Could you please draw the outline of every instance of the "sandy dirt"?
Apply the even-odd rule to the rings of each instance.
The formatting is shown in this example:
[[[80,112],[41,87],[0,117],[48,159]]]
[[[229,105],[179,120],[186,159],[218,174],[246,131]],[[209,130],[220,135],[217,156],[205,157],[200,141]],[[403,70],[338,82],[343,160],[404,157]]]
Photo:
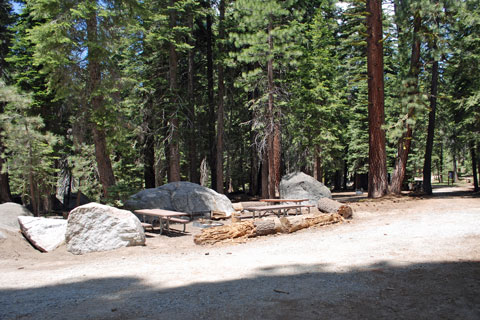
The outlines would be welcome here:
[[[41,253],[33,249],[18,233],[8,233],[8,239],[0,240],[0,319],[480,319],[480,198],[465,188],[436,188],[433,197],[395,197],[372,201],[350,193],[335,194],[336,199],[350,202],[355,211],[353,220],[340,224],[303,230],[293,234],[268,236],[249,240],[245,243],[224,243],[211,246],[195,246],[191,235],[199,231],[190,227],[192,233],[182,236],[149,235],[146,246],[76,256],[68,253],[64,245],[52,253]]]

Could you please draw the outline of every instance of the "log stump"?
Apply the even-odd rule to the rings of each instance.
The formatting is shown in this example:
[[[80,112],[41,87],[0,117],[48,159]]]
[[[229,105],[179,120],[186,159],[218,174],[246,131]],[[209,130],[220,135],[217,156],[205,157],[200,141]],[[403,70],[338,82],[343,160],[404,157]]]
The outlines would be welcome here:
[[[322,212],[327,213],[337,213],[346,219],[349,219],[353,217],[353,211],[351,207],[347,205],[331,199],[325,197],[318,200],[317,205],[318,209]]]

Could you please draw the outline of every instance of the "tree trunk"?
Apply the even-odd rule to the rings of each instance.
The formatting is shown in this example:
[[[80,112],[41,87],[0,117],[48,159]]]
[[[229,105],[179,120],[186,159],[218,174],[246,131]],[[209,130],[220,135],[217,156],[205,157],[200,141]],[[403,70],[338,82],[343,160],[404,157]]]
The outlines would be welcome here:
[[[155,188],[155,147],[154,149],[155,144],[154,133],[153,135],[152,107],[151,100],[149,100],[148,108],[145,112],[144,118],[143,147],[144,173],[145,188]]]
[[[480,179],[480,143],[478,143],[477,146],[477,160],[478,170],[477,172]]]
[[[269,171],[268,188],[268,196],[271,198],[275,198],[276,178],[279,173],[277,175],[277,167],[279,170],[279,165],[277,162],[279,159],[279,141],[277,125],[275,117],[276,113],[274,109],[274,92],[273,69],[273,59],[270,58],[267,62],[268,93],[268,115],[267,119],[268,123],[267,125],[268,135],[268,167]],[[268,35],[269,53],[273,52],[273,39],[271,33],[273,28],[271,21],[268,26]]]
[[[472,163],[473,182],[474,184],[474,192],[478,192],[479,191],[479,187],[477,175],[477,159],[475,149],[475,145],[472,141],[470,144],[471,157]]]
[[[456,151],[457,151],[455,147],[453,147],[453,160],[452,158],[453,166],[453,172],[452,183],[456,183],[458,180],[458,175],[457,170],[458,172],[457,165],[457,158]]]
[[[88,82],[88,91],[87,96],[91,105],[92,113],[98,112],[102,108],[103,100],[102,96],[100,94],[101,68],[99,60],[100,58],[98,51],[94,44],[98,43],[97,30],[97,15],[95,9],[91,8],[87,21],[88,55],[88,64],[87,68],[89,77]],[[108,196],[108,189],[115,184],[115,179],[111,162],[108,151],[106,137],[104,129],[93,119],[91,119],[92,133],[95,146],[95,152],[100,182],[102,186],[104,196]]]
[[[411,119],[414,113],[414,109],[412,106],[408,111],[406,125],[406,131],[401,138],[398,144],[397,155],[396,157],[395,166],[390,187],[390,192],[394,194],[401,194],[402,186],[405,176],[408,157],[410,150],[413,133],[412,125],[408,123],[408,119]],[[411,81],[410,86],[415,87],[409,95],[418,95],[418,79],[420,68],[420,53],[421,41],[419,35],[421,24],[421,17],[419,13],[415,11],[413,25],[413,37],[411,61],[409,76]]]
[[[316,147],[315,145],[314,158],[314,177],[317,181],[322,182],[323,182],[322,158],[321,157],[321,147],[317,145]]]
[[[279,186],[281,178],[281,133],[280,120],[281,116],[277,106],[274,118],[275,123],[274,124],[273,150],[274,160],[274,177],[275,181],[274,182],[275,194],[279,192]]]
[[[440,170],[439,183],[443,183],[443,169],[444,171],[443,162],[443,142],[440,146],[440,160],[439,164],[440,166]]]
[[[269,176],[268,163],[269,163],[267,154],[266,151],[263,155],[262,159],[261,168],[261,197],[264,198],[269,198],[268,180]]]
[[[221,59],[218,63],[218,99],[217,122],[217,133],[216,156],[216,192],[223,194],[224,192],[223,160],[223,147],[224,125],[224,98],[225,94],[224,73],[223,61]],[[225,1],[221,0],[219,6],[219,42],[218,49],[221,56],[223,53],[223,40],[225,37],[225,32],[223,23],[225,12]]]
[[[168,178],[170,182],[180,181],[180,164],[179,141],[179,118],[177,112],[177,97],[178,93],[177,74],[177,66],[178,64],[175,43],[170,42],[169,47],[169,67],[170,97],[170,107],[171,109],[169,117],[170,140],[168,145],[169,165],[169,171]],[[176,24],[176,13],[175,9],[170,9],[169,16],[169,26],[172,31]],[[172,8],[175,4],[176,0],[170,0],[170,5]]]
[[[371,198],[376,198],[384,196],[387,192],[388,185],[387,180],[385,132],[382,127],[384,123],[384,101],[383,54],[381,10],[381,0],[367,0],[367,31],[368,35],[367,42],[367,61],[368,83],[368,97],[369,101],[368,105],[369,125],[369,176],[368,187],[369,191],[368,196]]]
[[[194,87],[194,54],[195,48],[188,51],[188,85],[187,89],[188,93],[188,104],[189,108],[188,112],[189,120],[189,140],[188,144],[189,174],[190,181],[199,184],[200,182],[197,153],[196,116],[195,106]],[[188,25],[190,29],[191,33],[191,37],[188,43],[194,48],[193,33],[193,14],[191,11],[188,16]]]
[[[212,188],[215,189],[217,188],[216,176],[216,156],[215,121],[216,123],[215,114],[214,85],[213,70],[213,51],[212,18],[211,14],[207,14],[206,21],[207,62],[207,81],[208,103],[208,134],[209,154],[208,158],[210,167],[212,173],[211,176]],[[211,4],[210,1],[205,1],[210,9]]]
[[[11,202],[12,200],[9,183],[9,179],[8,174],[7,172],[3,173],[2,174],[2,169],[3,167],[6,163],[5,158],[4,160],[3,155],[5,155],[5,147],[3,143],[3,131],[4,131],[3,127],[0,127],[0,203]],[[4,103],[0,101],[0,114],[3,114],[4,110]]]
[[[150,134],[146,138],[144,149],[144,176],[145,188],[155,188],[155,170],[154,165],[155,161],[154,138]]]
[[[108,152],[106,138],[104,129],[100,129],[94,124],[92,130],[93,134],[93,138],[95,146],[95,152],[99,175],[100,183],[102,184],[103,192],[104,196],[108,196],[108,188],[115,185],[115,179],[110,158]]]
[[[435,120],[437,100],[438,84],[438,76],[439,74],[438,69],[439,65],[438,61],[434,60],[432,67],[431,89],[430,100],[430,107],[427,138],[424,164],[423,173],[423,190],[426,194],[431,195],[432,193],[431,179],[432,171],[432,156],[434,140]],[[436,43],[433,44],[433,50],[436,50]]]

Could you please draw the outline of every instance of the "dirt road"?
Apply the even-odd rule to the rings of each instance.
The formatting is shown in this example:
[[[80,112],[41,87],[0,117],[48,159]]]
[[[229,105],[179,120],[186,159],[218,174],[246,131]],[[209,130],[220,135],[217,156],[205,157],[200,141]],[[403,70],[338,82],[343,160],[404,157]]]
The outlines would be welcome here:
[[[0,319],[480,319],[480,199],[458,189],[437,190],[436,196],[428,199],[395,198],[354,203],[355,217],[350,223],[300,231],[294,234],[270,236],[250,240],[243,244],[225,244],[203,247],[195,246],[190,236],[170,238],[164,236],[149,238],[146,247],[133,247],[110,252],[73,256],[63,248],[47,255],[35,252],[25,244],[8,240],[0,243]]]

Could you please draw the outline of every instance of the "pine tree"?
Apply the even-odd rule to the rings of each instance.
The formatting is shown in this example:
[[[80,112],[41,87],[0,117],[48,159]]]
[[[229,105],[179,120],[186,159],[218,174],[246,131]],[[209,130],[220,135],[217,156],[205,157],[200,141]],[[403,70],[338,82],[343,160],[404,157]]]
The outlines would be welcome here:
[[[108,196],[108,189],[115,184],[115,180],[107,140],[107,129],[114,120],[112,107],[116,90],[116,77],[115,45],[122,29],[119,24],[125,24],[131,7],[131,2],[102,1],[66,1],[61,0],[49,1],[30,0],[26,2],[31,8],[32,15],[40,24],[33,27],[30,32],[32,41],[35,45],[35,63],[43,67],[43,72],[47,73],[49,78],[49,88],[55,91],[58,98],[66,98],[72,91],[80,100],[81,108],[86,114],[93,138],[98,172],[104,196]]]
[[[388,186],[386,164],[385,133],[382,127],[384,124],[384,90],[383,67],[383,49],[382,16],[381,1],[377,0],[367,0],[367,36],[368,93],[369,101],[368,105],[369,123],[369,189],[368,195],[373,198],[377,198],[386,195]]]
[[[32,205],[33,213],[37,216],[43,212],[49,211],[50,195],[55,192],[56,178],[54,166],[55,158],[53,148],[60,140],[49,132],[42,133],[44,126],[41,117],[28,115],[31,99],[17,91],[14,87],[7,87],[2,80],[0,86],[0,101],[6,101],[5,111],[0,117],[1,127],[5,130],[2,134],[9,157],[7,162],[11,180],[14,190],[21,194],[24,202]]]
[[[275,192],[279,185],[281,173],[281,104],[282,98],[278,81],[274,76],[284,72],[289,66],[296,63],[296,59],[302,52],[298,50],[297,43],[300,33],[300,26],[294,18],[299,12],[294,9],[295,1],[280,2],[273,0],[257,1],[247,0],[235,1],[235,16],[238,22],[238,32],[232,35],[232,39],[240,51],[232,54],[236,61],[252,66],[251,70],[243,73],[241,85],[245,85],[247,91],[252,91],[256,87],[260,93],[259,99],[255,100],[256,111],[264,115],[265,123],[257,116],[255,120],[263,132],[259,149],[264,150],[263,156],[267,159],[268,173],[268,197],[275,197]],[[259,109],[260,104],[263,108]]]
[[[9,1],[3,0],[0,3],[0,82],[6,77],[7,64],[5,59],[8,53],[8,49],[10,42],[11,35],[8,28],[12,21],[11,5],[10,5]],[[0,203],[8,202],[12,200],[10,189],[8,172],[6,171],[5,164],[5,145],[3,140],[4,132],[4,128],[0,126]],[[6,102],[0,99],[0,115],[3,115]]]

